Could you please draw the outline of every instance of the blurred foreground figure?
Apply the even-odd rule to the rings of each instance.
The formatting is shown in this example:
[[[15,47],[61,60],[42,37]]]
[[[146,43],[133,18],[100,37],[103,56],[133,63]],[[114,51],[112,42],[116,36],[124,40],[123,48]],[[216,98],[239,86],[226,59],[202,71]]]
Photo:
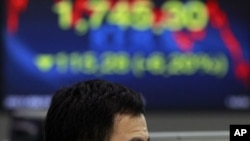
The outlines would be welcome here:
[[[68,88],[64,88],[56,92],[52,99],[50,107],[48,111],[45,123],[45,141],[148,141],[149,139],[148,131],[146,121],[144,115],[144,106],[140,95],[136,92],[119,84],[109,82],[102,80],[90,80],[85,82],[80,82]]]

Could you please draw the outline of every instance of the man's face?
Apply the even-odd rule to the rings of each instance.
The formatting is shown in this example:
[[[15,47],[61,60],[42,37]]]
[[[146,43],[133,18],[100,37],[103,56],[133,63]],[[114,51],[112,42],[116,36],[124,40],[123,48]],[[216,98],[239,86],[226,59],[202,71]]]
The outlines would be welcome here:
[[[110,141],[149,141],[149,136],[146,121],[144,115],[142,114],[138,116],[124,115],[119,115],[119,114],[115,116],[114,122],[113,133],[112,133]]]

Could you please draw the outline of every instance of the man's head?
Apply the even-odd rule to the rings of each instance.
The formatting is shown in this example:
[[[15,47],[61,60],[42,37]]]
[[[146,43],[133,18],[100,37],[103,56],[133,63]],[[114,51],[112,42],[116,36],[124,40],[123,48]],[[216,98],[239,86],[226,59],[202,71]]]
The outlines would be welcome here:
[[[45,123],[45,137],[46,141],[148,141],[148,132],[146,122],[144,116],[144,106],[140,95],[134,91],[121,85],[101,80],[89,80],[91,81],[81,82],[76,84],[71,87],[62,89],[56,92],[52,99],[50,107],[48,111]]]

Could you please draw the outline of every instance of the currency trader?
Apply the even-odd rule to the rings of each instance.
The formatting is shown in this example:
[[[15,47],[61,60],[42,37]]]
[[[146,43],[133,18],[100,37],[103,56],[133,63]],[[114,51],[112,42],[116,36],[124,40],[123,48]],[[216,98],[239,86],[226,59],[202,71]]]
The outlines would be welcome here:
[[[96,80],[90,80],[79,82],[69,87],[60,89],[53,95],[50,107],[47,113],[45,123],[45,141],[149,141],[149,137],[145,115],[143,102],[140,94],[133,90],[120,84],[102,80],[94,79]]]

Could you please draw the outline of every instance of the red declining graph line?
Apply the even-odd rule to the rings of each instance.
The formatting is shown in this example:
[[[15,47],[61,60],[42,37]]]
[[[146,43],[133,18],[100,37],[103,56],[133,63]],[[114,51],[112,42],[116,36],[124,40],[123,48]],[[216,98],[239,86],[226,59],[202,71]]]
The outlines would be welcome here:
[[[213,0],[212,0],[207,4],[210,16],[212,26],[216,28],[220,31],[220,34],[230,53],[234,59],[241,59],[241,58],[243,55],[240,45],[236,38],[233,34],[229,26],[229,23],[226,14],[221,10],[220,9],[218,3]]]
[[[26,10],[27,9],[28,1],[29,0],[6,0],[7,13],[6,18],[7,16],[6,26],[7,24],[7,31],[12,34],[16,33],[18,29],[19,22],[19,18],[20,14]]]
[[[190,38],[189,33],[188,33],[181,31],[176,31],[178,32],[173,32],[172,34],[174,38],[174,39],[178,46],[181,51],[185,52],[192,51],[194,46],[194,41]]]
[[[91,15],[93,11],[88,7],[89,0],[75,0],[74,3],[73,9],[72,22],[72,27],[75,27],[78,21],[84,16],[89,16]]]
[[[234,35],[230,28],[227,16],[226,15],[220,8],[217,1],[215,0],[209,0],[207,4],[207,5],[209,12],[212,26],[218,29],[220,33],[220,35],[228,50],[233,60],[235,76],[247,85],[249,85],[250,81],[250,62],[246,60],[244,60],[243,52],[241,47],[240,44],[237,39]]]
[[[205,38],[206,34],[206,33],[205,29],[202,29],[198,31],[191,31],[193,32],[187,31],[183,31],[183,30],[172,32],[172,35],[177,45],[182,52],[191,52],[193,50],[194,46],[194,45],[196,42],[201,40]]]
[[[153,11],[154,16],[153,25],[155,27],[161,28],[162,23],[164,22],[164,18],[167,18],[167,14],[163,11],[158,8],[154,8]]]
[[[181,31],[173,32],[172,34],[176,43],[177,43],[179,48],[180,48],[181,51],[185,52],[189,52],[193,50],[195,42],[196,42],[205,38],[206,32],[204,29],[199,31],[195,31],[189,32],[190,31],[184,32],[186,31]]]

